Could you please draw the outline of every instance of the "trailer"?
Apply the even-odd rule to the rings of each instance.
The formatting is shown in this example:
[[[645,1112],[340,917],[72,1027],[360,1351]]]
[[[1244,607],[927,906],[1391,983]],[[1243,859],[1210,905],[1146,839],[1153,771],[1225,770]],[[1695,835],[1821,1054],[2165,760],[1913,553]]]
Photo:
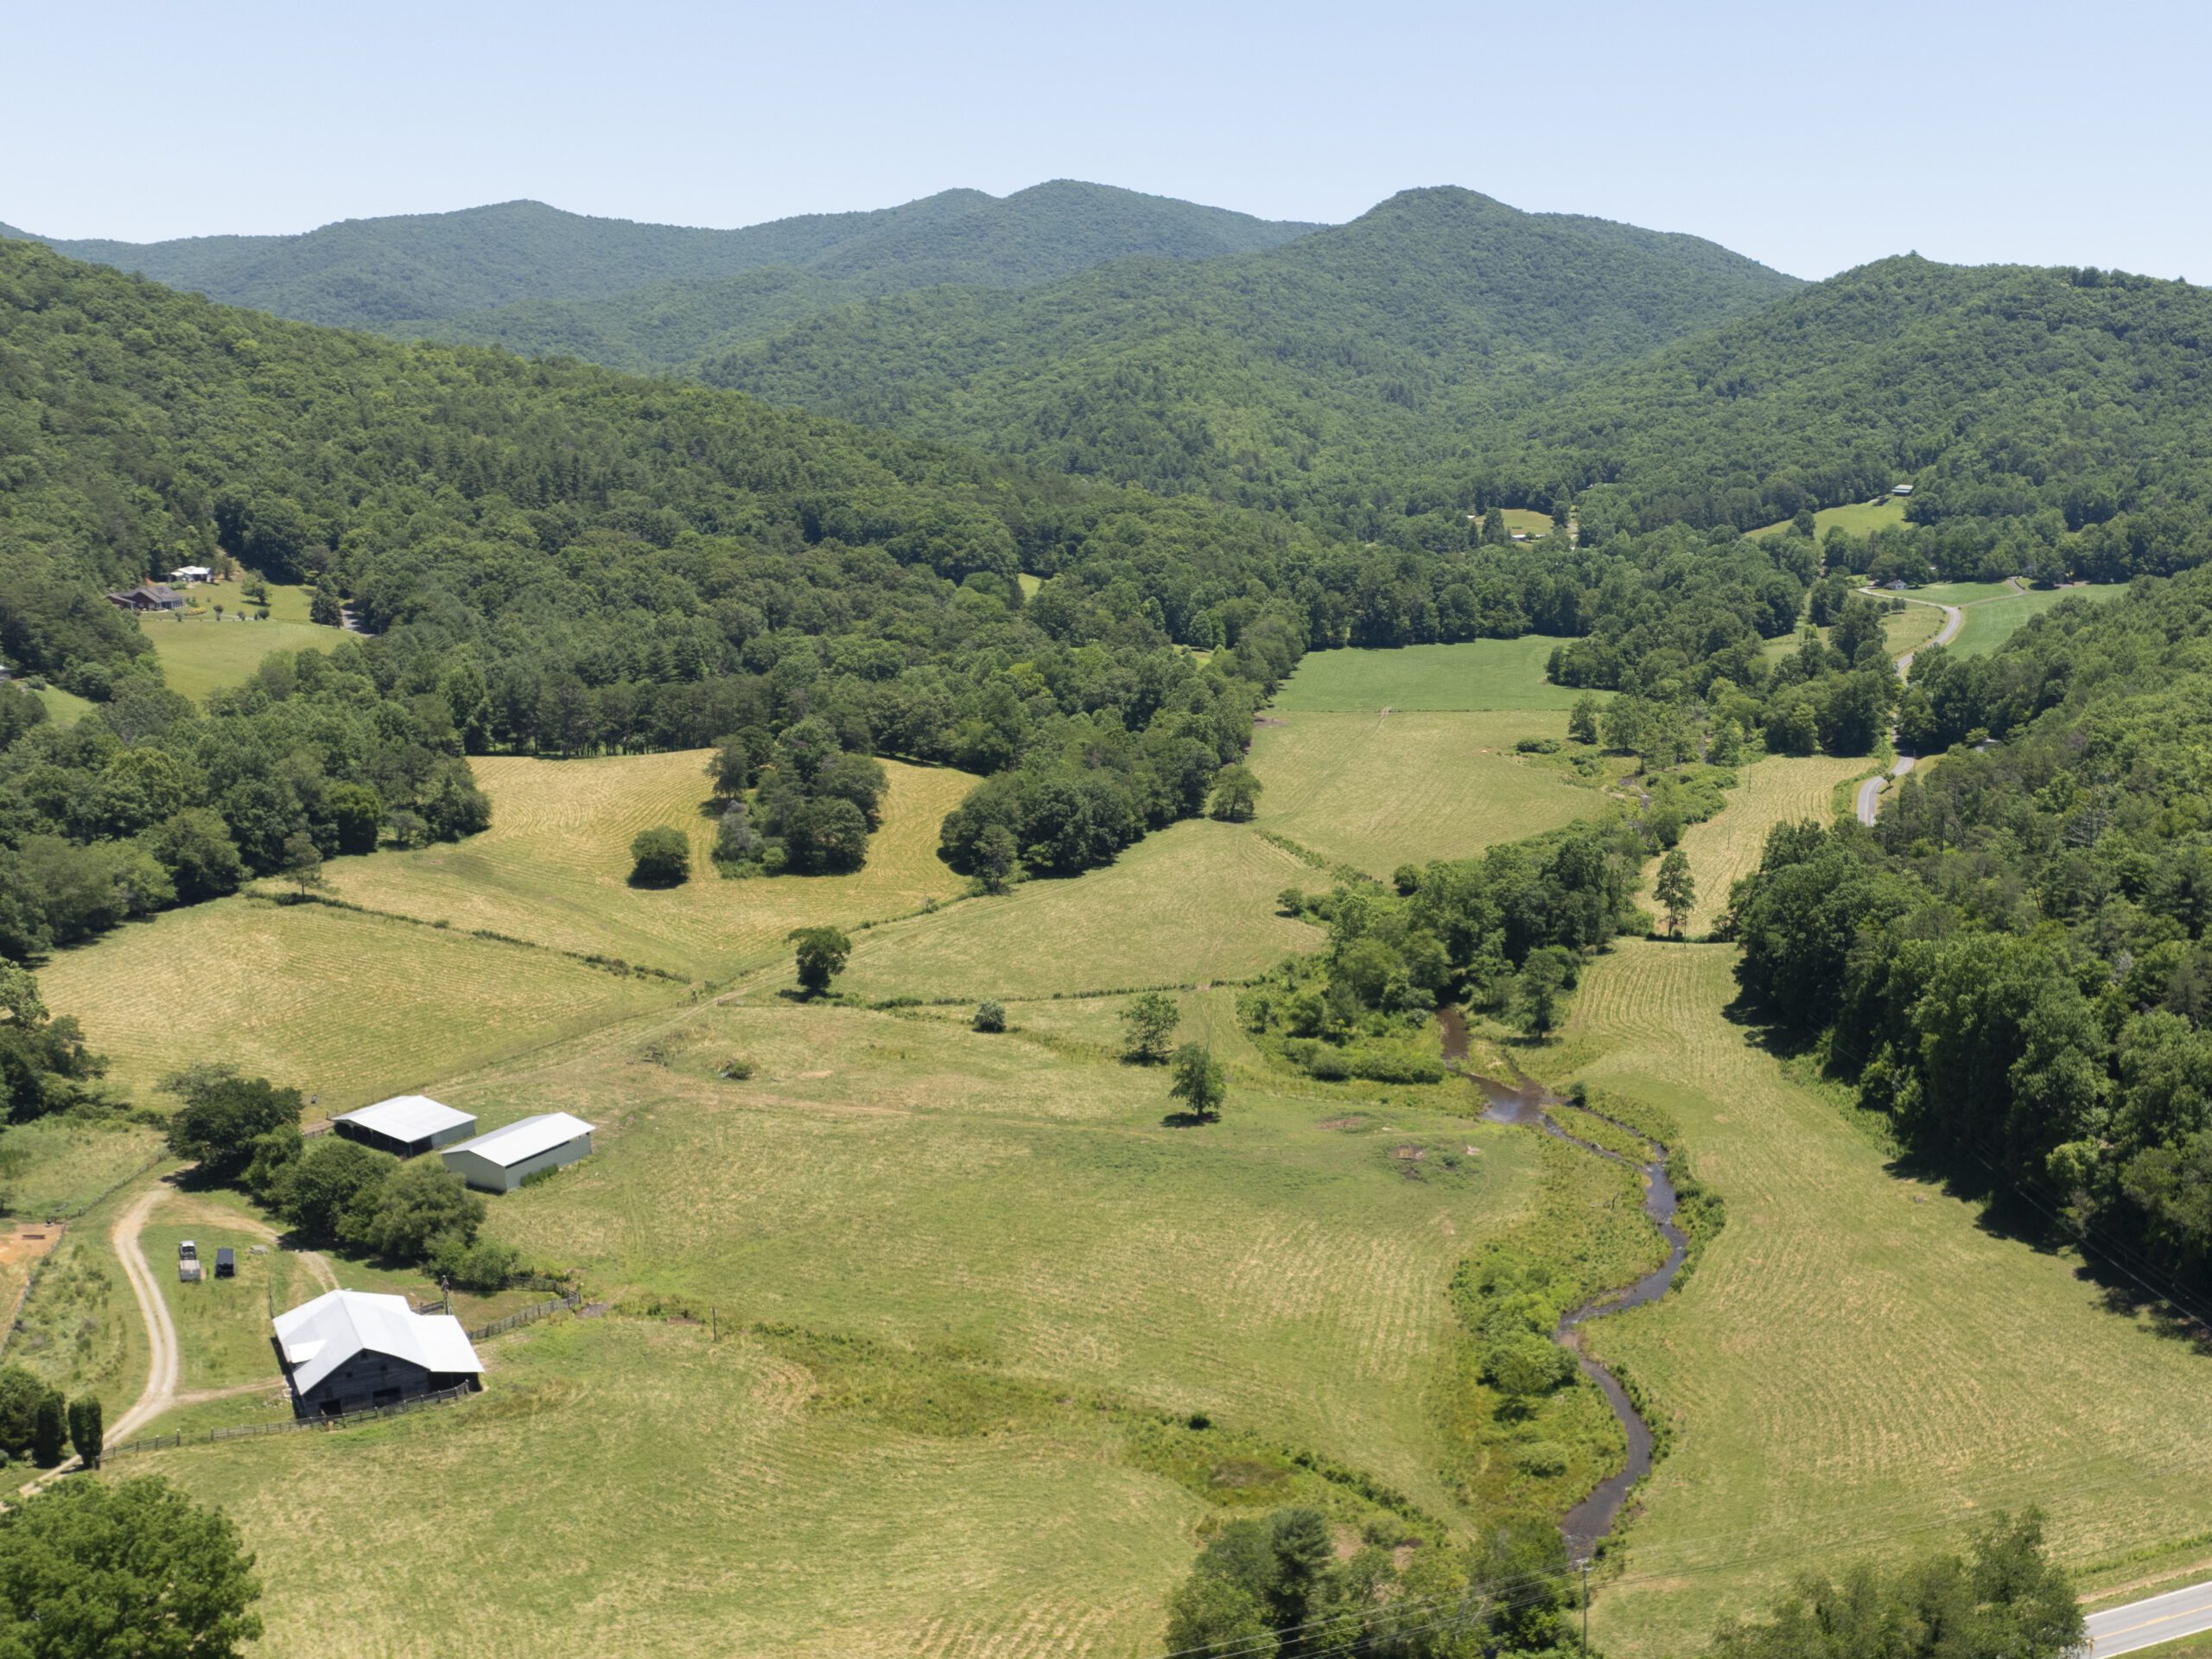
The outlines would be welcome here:
[[[181,1282],[198,1282],[201,1277],[201,1265],[198,1258],[195,1241],[188,1240],[181,1241],[178,1250],[178,1274]]]
[[[234,1277],[236,1273],[236,1268],[234,1250],[230,1247],[218,1247],[214,1263],[214,1277],[219,1279]]]

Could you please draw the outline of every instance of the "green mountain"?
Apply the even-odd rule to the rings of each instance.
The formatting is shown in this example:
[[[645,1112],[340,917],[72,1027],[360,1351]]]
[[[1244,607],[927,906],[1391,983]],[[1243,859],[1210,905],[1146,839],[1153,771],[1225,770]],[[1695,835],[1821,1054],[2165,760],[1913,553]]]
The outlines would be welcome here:
[[[936,283],[1017,284],[1048,279],[1103,261],[1138,255],[1188,260],[1274,246],[1314,228],[1065,180],[995,198],[974,190],[952,190],[883,211],[797,217],[734,231],[697,229],[585,217],[526,200],[446,213],[343,221],[298,236],[197,238],[150,244],[54,240],[63,255],[136,271],[168,284],[298,320],[407,335],[436,332],[449,338],[663,365],[683,359],[654,353],[671,312],[692,314],[692,321],[665,334],[690,357],[717,337],[805,315],[810,309]],[[602,317],[593,302],[614,302]]]
[[[1378,480],[1467,456],[1471,435],[1567,385],[1573,372],[1640,356],[1692,332],[1755,311],[1796,289],[1798,282],[1706,241],[1590,219],[1525,213],[1470,190],[1438,188],[1403,192],[1354,221],[1260,252],[1179,264],[1156,260],[1117,261],[1020,291],[931,289],[825,315],[708,360],[701,371],[709,381],[853,418],[1014,454],[1052,467],[1268,505],[1318,508],[1358,521],[1376,501]]]
[[[2044,541],[2116,518],[2212,503],[2212,380],[2204,350],[2212,339],[2212,292],[2183,283],[2099,271],[2005,266],[1958,268],[1905,256],[1878,262],[1804,289],[1770,308],[1618,367],[1524,415],[1475,471],[1486,492],[1508,502],[1543,499],[1561,482],[1579,493],[1585,528],[1688,523],[1750,527],[1914,484],[1910,515],[1921,524],[2023,520]]]

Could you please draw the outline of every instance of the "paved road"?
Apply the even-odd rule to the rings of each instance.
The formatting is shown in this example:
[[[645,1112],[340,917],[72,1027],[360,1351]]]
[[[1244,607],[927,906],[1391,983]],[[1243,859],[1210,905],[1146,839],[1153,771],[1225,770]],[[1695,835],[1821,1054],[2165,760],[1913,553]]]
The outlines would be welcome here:
[[[1860,823],[1871,828],[1876,822],[1884,778],[1878,775],[1863,781],[1856,796],[1856,814]],[[1962,609],[1957,606],[1940,605],[1946,620],[1930,644],[1942,646],[1954,641],[1963,624]],[[1916,758],[1902,754],[1896,759],[1888,776],[1899,779],[1913,769]],[[1897,658],[1897,671],[1901,679],[1907,677],[1916,652],[1908,651]],[[1873,598],[1888,597],[1880,590],[1868,588],[1859,590]],[[1935,601],[1908,600],[1911,603],[1931,604]],[[1891,734],[1894,746],[1894,728]]]
[[[2208,1582],[2090,1615],[2088,1623],[2094,1659],[2105,1659],[2212,1630],[2212,1582]]]

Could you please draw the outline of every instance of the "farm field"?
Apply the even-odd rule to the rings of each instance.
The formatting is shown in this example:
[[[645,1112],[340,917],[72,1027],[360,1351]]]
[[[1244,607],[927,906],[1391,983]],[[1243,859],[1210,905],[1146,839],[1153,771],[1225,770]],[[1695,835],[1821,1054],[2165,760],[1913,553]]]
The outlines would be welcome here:
[[[2106,584],[2050,589],[2029,589],[1965,606],[1961,632],[1948,649],[1957,656],[1981,656],[1994,651],[2026,623],[2070,596],[2097,604],[2126,591],[2126,584]]]
[[[871,840],[867,867],[852,875],[721,880],[709,860],[715,823],[706,812],[705,750],[562,761],[516,757],[482,757],[471,763],[493,807],[491,829],[461,843],[334,861],[325,871],[332,891],[350,902],[467,930],[486,929],[563,950],[610,957],[696,977],[721,977],[783,950],[785,937],[794,926],[857,922],[902,914],[961,893],[965,883],[936,855],[941,822],[976,780],[958,771],[885,763],[890,783],[882,826]],[[684,830],[693,843],[693,877],[676,889],[643,890],[629,887],[630,842],[639,830],[663,824]]]
[[[64,1117],[49,1117],[10,1126],[0,1133],[0,1193],[7,1214],[41,1218],[74,1215],[162,1155],[162,1138],[157,1130],[121,1122],[80,1123]]]
[[[140,628],[154,645],[169,688],[191,699],[202,702],[211,692],[245,683],[270,653],[331,647],[346,637],[338,630],[299,621],[259,620],[235,620],[238,588],[226,585],[213,589],[227,607],[220,620],[209,612],[180,618],[145,619]]]
[[[988,996],[1043,996],[1248,976],[1319,940],[1318,929],[1277,913],[1276,897],[1286,886],[1324,884],[1323,874],[1264,840],[1249,827],[1194,819],[1177,823],[1128,849],[1114,864],[1072,878],[1026,881],[1005,897],[969,899],[856,934],[851,961],[838,989],[873,999],[904,996],[973,1000]],[[788,984],[790,969],[779,943],[777,958],[755,982]]]
[[[1645,1490],[1619,1581],[1597,1595],[1592,1640],[1624,1656],[1679,1651],[1805,1566],[1876,1550],[1894,1529],[1974,1521],[2000,1507],[2042,1503],[2061,1557],[2079,1565],[2178,1541],[2201,1530],[2202,1475],[2212,1456],[2202,1363],[2188,1344],[2112,1311],[2074,1260],[1993,1234],[1975,1206],[1893,1173],[1883,1145],[1821,1085],[1801,1083],[1720,1013],[1733,995],[1733,953],[1710,946],[1624,944],[1587,972],[1553,1071],[1666,1108],[1678,1119],[1693,1166],[1728,1203],[1727,1225],[1677,1295],[1592,1327],[1592,1349],[1637,1376],[1672,1424],[1677,1439]]]
[[[1279,691],[1269,712],[1277,714],[1382,710],[1429,711],[1570,709],[1584,693],[1575,688],[1551,684],[1544,678],[1550,653],[1567,640],[1532,634],[1516,639],[1406,646],[1392,650],[1341,649],[1310,652]]]
[[[1814,514],[1815,540],[1824,537],[1831,529],[1839,529],[1853,537],[1865,537],[1882,529],[1901,525],[1905,522],[1905,499],[1885,495],[1872,500],[1816,510]],[[1757,537],[1787,529],[1789,520],[1783,520],[1748,532]]]
[[[109,1056],[111,1079],[128,1085],[140,1105],[162,1103],[152,1094],[159,1077],[194,1061],[227,1061],[318,1096],[322,1112],[349,1109],[481,1063],[673,1001],[683,992],[663,979],[619,976],[557,955],[321,905],[279,906],[243,895],[166,913],[54,956],[39,976],[48,1006],[81,1020],[92,1046]]]
[[[1555,527],[1551,514],[1539,510],[1516,508],[1502,508],[1501,514],[1509,532],[1516,532],[1535,538],[1551,533]]]
[[[1328,859],[1384,876],[1401,863],[1477,855],[1488,846],[1537,834],[1604,810],[1607,798],[1594,786],[1579,785],[1559,757],[1516,755],[1513,745],[1523,737],[1567,741],[1567,717],[1557,710],[1488,713],[1300,713],[1272,715],[1255,732],[1249,762],[1264,785],[1255,826],[1290,838]]]
[[[1688,859],[1695,887],[1695,906],[1684,926],[1684,938],[1696,938],[1709,932],[1727,908],[1730,887],[1756,869],[1769,832],[1776,824],[1808,818],[1825,823],[1834,817],[1833,796],[1836,785],[1867,772],[1872,764],[1865,759],[1771,756],[1740,769],[1738,786],[1725,794],[1725,808],[1714,817],[1688,827],[1680,843]],[[1645,903],[1650,907],[1648,871]]]

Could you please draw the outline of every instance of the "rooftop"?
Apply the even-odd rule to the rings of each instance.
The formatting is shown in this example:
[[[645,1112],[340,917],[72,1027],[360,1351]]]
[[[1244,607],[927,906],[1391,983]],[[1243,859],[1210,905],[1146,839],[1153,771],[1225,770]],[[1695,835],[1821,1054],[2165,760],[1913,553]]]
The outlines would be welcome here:
[[[390,1098],[334,1117],[333,1121],[346,1122],[398,1141],[413,1142],[456,1127],[474,1126],[474,1117],[424,1096],[412,1095]]]
[[[403,1296],[341,1290],[332,1291],[276,1317],[272,1323],[285,1360],[292,1368],[294,1386],[301,1394],[310,1390],[358,1353],[372,1352],[412,1362],[434,1373],[480,1373],[484,1370],[458,1320],[451,1316],[416,1314]]]
[[[592,1125],[567,1113],[557,1112],[525,1117],[470,1140],[442,1148],[443,1154],[471,1152],[504,1168],[558,1147],[593,1130]]]

